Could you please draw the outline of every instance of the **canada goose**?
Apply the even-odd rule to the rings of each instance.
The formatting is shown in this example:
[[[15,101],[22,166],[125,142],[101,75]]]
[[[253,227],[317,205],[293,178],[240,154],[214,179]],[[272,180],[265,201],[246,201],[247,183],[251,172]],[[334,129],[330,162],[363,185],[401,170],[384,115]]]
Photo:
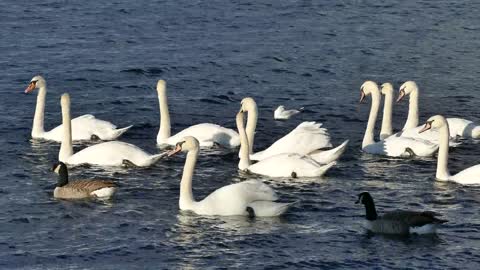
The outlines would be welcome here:
[[[68,171],[67,167],[62,161],[53,165],[52,170],[59,175],[59,176],[56,188],[54,190],[54,198],[69,199],[98,198],[107,199],[113,195],[116,189],[116,185],[111,181],[87,180],[80,180],[69,182],[68,177]]]
[[[366,229],[375,233],[394,234],[407,234],[411,233],[422,234],[431,234],[436,232],[438,225],[447,222],[447,220],[442,220],[435,217],[440,215],[440,214],[430,211],[419,212],[398,210],[386,213],[382,216],[378,217],[375,207],[373,199],[368,192],[359,193],[356,204],[361,203],[365,205],[366,213],[366,220],[365,227]]]

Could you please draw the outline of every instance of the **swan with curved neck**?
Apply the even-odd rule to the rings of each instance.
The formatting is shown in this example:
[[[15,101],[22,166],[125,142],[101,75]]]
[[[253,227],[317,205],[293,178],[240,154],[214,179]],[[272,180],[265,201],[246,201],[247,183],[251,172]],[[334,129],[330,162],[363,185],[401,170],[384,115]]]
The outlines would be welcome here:
[[[59,153],[59,160],[70,165],[91,164],[105,166],[132,166],[141,167],[150,166],[166,154],[151,155],[134,145],[118,141],[111,141],[98,144],[85,148],[74,154],[72,144],[72,132],[70,114],[70,98],[68,94],[63,94],[61,98],[62,115],[64,136],[61,145]]]
[[[238,166],[239,169],[243,171],[248,171],[257,174],[273,177],[319,177],[326,173],[330,168],[336,164],[335,160],[323,166],[308,156],[292,153],[284,153],[271,156],[259,161],[252,165],[250,161],[248,137],[245,130],[243,112],[238,112],[236,118],[236,122],[241,142],[239,153],[240,160]]]
[[[132,126],[118,129],[111,123],[103,120],[97,119],[91,114],[87,114],[74,118],[72,121],[72,140],[75,141],[99,139],[102,140],[114,140],[120,136]],[[44,129],[44,117],[47,86],[45,79],[41,76],[34,76],[31,80],[28,86],[25,90],[25,94],[31,93],[36,89],[38,89],[37,99],[31,135],[35,139],[41,139],[62,142],[63,130],[62,124],[51,130],[46,132]]]
[[[314,122],[304,122],[299,125],[289,133],[275,142],[265,150],[255,153],[253,151],[255,131],[258,119],[258,110],[257,105],[254,99],[250,97],[246,97],[241,102],[241,112],[247,112],[247,117],[246,132],[249,146],[250,160],[262,160],[278,154],[293,153],[304,155],[308,155],[320,164],[327,164],[338,159],[344,152],[348,143],[348,139],[339,146],[333,149],[323,151],[324,148],[333,146],[330,142],[330,136],[325,128],[321,128],[322,125]]]
[[[377,84],[372,81],[367,81],[360,87],[361,95],[360,102],[362,102],[366,96],[371,96],[372,102],[369,116],[366,129],[362,143],[362,150],[367,153],[381,155],[396,157],[408,157],[413,155],[422,156],[432,156],[438,148],[438,146],[427,142],[411,138],[396,136],[390,136],[379,142],[375,142],[374,137],[375,124],[380,106],[381,94]]]
[[[410,136],[419,136],[418,133],[422,126],[418,126],[419,122],[419,104],[418,100],[420,91],[417,85],[414,81],[408,81],[400,86],[399,92],[399,96],[396,102],[400,102],[405,96],[409,95],[409,110],[407,120],[403,129],[406,130],[417,128],[413,134],[407,134]],[[450,135],[452,137],[458,136],[465,137],[480,138],[480,125],[478,125],[469,120],[461,118],[445,118],[448,122]],[[424,136],[429,136],[436,139],[438,142],[438,134],[437,137],[432,137],[435,135],[429,135],[432,133],[426,132]],[[452,142],[450,142],[450,146],[452,146]]]
[[[262,182],[257,180],[251,180],[225,186],[216,190],[201,201],[196,201],[193,195],[192,188],[192,180],[195,167],[198,157],[200,144],[194,137],[188,136],[177,143],[175,149],[169,153],[170,156],[183,151],[187,153],[185,164],[180,185],[180,191],[179,206],[180,210],[184,210],[191,211],[199,215],[208,215],[231,216],[237,215],[246,216],[278,216],[284,213],[292,203],[281,203],[275,202],[278,198],[274,190]]]
[[[171,123],[168,105],[166,89],[166,82],[163,80],[159,80],[157,84],[157,91],[159,103],[160,115],[160,127],[157,136],[157,145],[174,145],[185,136],[195,136],[199,141],[201,147],[211,147],[217,144],[224,147],[231,148],[237,147],[240,143],[238,134],[233,129],[229,129],[215,124],[207,123],[198,124],[187,128],[172,136],[171,135]]]
[[[453,181],[462,184],[466,185],[473,184],[480,184],[480,164],[470,167],[452,176],[449,172],[448,168],[449,142],[449,123],[444,117],[440,115],[436,115],[429,118],[424,126],[420,132],[424,132],[431,129],[438,129],[440,133],[440,146],[438,155],[437,159],[437,163],[436,178],[443,181]]]

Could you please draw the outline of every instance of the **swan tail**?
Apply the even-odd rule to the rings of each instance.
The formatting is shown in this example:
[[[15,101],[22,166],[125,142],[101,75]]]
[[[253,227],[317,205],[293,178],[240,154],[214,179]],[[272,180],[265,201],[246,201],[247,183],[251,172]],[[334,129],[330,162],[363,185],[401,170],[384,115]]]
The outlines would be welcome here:
[[[114,140],[119,137],[128,130],[132,127],[134,126],[132,125],[126,127],[113,130],[110,137],[112,137],[109,139]]]
[[[333,149],[324,151],[318,150],[314,151],[309,154],[308,155],[317,162],[321,164],[328,164],[339,159],[345,151],[349,142],[349,140],[345,140],[342,144]]]
[[[286,203],[282,203],[270,201],[256,201],[249,204],[248,207],[249,207],[254,210],[253,211],[249,211],[249,216],[253,214],[254,216],[259,217],[270,217],[279,216],[285,213],[293,204],[298,203],[296,202]]]
[[[332,167],[338,163],[336,161],[332,161],[334,162],[331,162],[319,168],[318,169],[316,173],[317,176],[322,176]]]
[[[156,154],[151,156],[150,159],[149,165],[153,164],[157,162],[161,159],[167,156],[168,156],[168,151],[163,152],[165,153]]]

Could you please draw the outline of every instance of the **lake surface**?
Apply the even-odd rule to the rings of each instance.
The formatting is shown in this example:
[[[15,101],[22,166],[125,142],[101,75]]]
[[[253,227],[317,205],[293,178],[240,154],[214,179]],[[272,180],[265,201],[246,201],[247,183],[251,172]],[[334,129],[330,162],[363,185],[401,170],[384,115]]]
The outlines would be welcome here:
[[[480,22],[478,1],[290,1],[43,1],[0,1],[0,66],[3,74],[0,78],[0,142],[3,148],[0,157],[0,269],[214,269],[297,269],[301,268],[344,269],[480,269],[480,188],[435,181],[435,158],[408,160],[385,158],[363,154],[360,149],[370,105],[358,103],[360,85],[366,80],[394,83],[396,91],[405,80],[415,80],[420,88],[420,119],[422,123],[432,115],[461,116],[480,123]],[[195,123],[212,122],[234,128],[234,118],[243,97],[252,96],[258,102],[260,115],[255,148],[261,150],[303,121],[319,121],[330,130],[335,146],[350,138],[349,148],[338,164],[321,179],[289,179],[277,180],[259,177],[277,190],[282,201],[300,201],[282,218],[202,217],[178,211],[179,183],[184,162],[184,155],[165,160],[148,169],[114,170],[82,167],[71,171],[71,178],[100,178],[115,180],[121,186],[115,198],[108,202],[55,200],[52,195],[57,176],[48,170],[58,157],[59,144],[29,140],[37,93],[24,96],[23,91],[32,77],[39,73],[47,79],[46,131],[61,123],[59,96],[66,91],[72,96],[72,116],[90,113],[121,126],[134,125],[121,139],[139,146],[152,153],[159,152],[155,145],[159,122],[159,112],[155,86],[158,79],[167,80],[173,133]],[[379,212],[396,209],[431,210],[441,212],[450,222],[441,227],[436,236],[387,237],[367,234],[362,227],[364,208],[354,204],[357,194],[368,190],[376,201]],[[200,199],[219,187],[251,178],[237,172],[237,154],[234,150],[201,153],[193,181],[195,197]],[[454,173],[480,162],[479,140],[466,139],[461,146],[451,150],[449,168]],[[273,121],[273,110],[280,104],[293,108],[305,106],[305,112],[285,122]],[[408,105],[405,101],[394,107],[394,126],[397,131],[405,123]],[[76,151],[86,146],[78,144]]]

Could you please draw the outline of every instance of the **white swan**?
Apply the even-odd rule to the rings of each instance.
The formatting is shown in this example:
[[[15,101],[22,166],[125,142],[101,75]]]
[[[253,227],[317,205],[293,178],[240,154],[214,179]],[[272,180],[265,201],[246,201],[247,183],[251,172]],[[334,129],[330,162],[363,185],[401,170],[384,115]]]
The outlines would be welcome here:
[[[361,87],[361,96],[360,101],[361,103],[366,96],[371,95],[372,99],[372,103],[366,130],[365,133],[362,144],[362,150],[367,153],[395,157],[404,157],[413,155],[422,156],[432,156],[438,148],[438,145],[411,138],[395,136],[390,136],[379,142],[374,142],[374,134],[375,124],[380,106],[381,95],[377,83],[370,81],[366,81]]]
[[[423,132],[432,129],[438,129],[440,133],[440,146],[438,155],[437,162],[436,178],[443,181],[454,181],[458,183],[466,185],[475,184],[480,184],[480,164],[470,167],[452,176],[449,172],[448,167],[448,161],[449,149],[448,140],[450,136],[449,131],[449,123],[444,117],[440,115],[436,115],[428,119],[425,125],[420,132]]]
[[[321,165],[308,156],[295,153],[286,153],[274,155],[266,158],[252,165],[251,166],[249,155],[249,144],[244,125],[243,112],[238,112],[236,118],[236,122],[241,142],[239,155],[240,159],[238,166],[239,169],[243,171],[248,171],[257,174],[273,177],[319,177],[326,173],[326,171],[336,164],[335,160],[326,165]]]
[[[249,145],[250,157],[251,160],[262,160],[274,155],[286,153],[296,153],[302,155],[311,155],[318,163],[325,164],[329,163],[339,158],[345,150],[348,140],[343,143],[339,146],[333,149],[326,151],[320,151],[319,149],[333,146],[330,142],[330,136],[325,128],[321,128],[322,125],[314,122],[304,122],[300,124],[293,130],[289,133],[275,142],[265,150],[253,154],[254,136],[258,118],[258,110],[257,105],[253,98],[248,97],[241,100],[241,112],[248,112],[246,131]]]
[[[277,107],[277,108],[274,112],[274,119],[279,120],[287,120],[291,118],[293,116],[301,112],[301,110],[291,109],[292,110],[287,110],[286,111],[285,106],[281,105]],[[301,109],[303,109],[302,107]]]
[[[380,140],[383,140],[393,134],[392,121],[393,102],[394,98],[394,91],[393,86],[392,84],[387,82],[387,83],[382,84],[381,88],[381,92],[384,97],[384,101],[383,114],[380,135]]]
[[[169,153],[170,156],[182,151],[188,151],[180,185],[180,191],[179,206],[180,210],[188,210],[200,215],[208,215],[231,216],[235,215],[250,216],[278,216],[284,213],[292,203],[281,203],[275,202],[278,198],[274,190],[262,182],[257,180],[251,180],[225,186],[216,190],[201,201],[195,201],[192,190],[192,178],[199,153],[199,141],[193,137],[189,136],[177,143],[175,149]]]
[[[118,129],[111,123],[103,120],[97,119],[91,114],[87,114],[74,118],[72,121],[72,140],[74,141],[98,139],[105,140],[114,140],[120,136],[132,126]],[[47,89],[45,79],[41,76],[34,76],[31,80],[24,92],[27,94],[38,88],[38,92],[35,112],[31,135],[35,139],[41,139],[61,142],[63,137],[63,127],[61,125],[49,131],[44,131],[44,118],[45,104]]]
[[[92,164],[106,166],[119,166],[126,165],[143,167],[151,165],[167,154],[150,155],[136,146],[124,142],[114,141],[105,142],[88,147],[74,154],[72,145],[71,134],[70,103],[70,98],[68,94],[63,94],[61,98],[62,115],[64,134],[59,153],[59,160],[69,165]]]
[[[405,134],[401,136],[418,137],[431,137],[433,141],[438,141],[439,137],[438,133],[425,132],[421,134],[417,132],[423,127],[419,125],[419,104],[418,100],[420,91],[417,85],[414,81],[408,81],[400,86],[397,102],[400,102],[405,96],[409,95],[409,108],[407,120],[403,129]],[[480,126],[468,120],[460,118],[447,118],[450,130],[449,131],[451,137],[459,136],[464,137],[480,138]],[[450,141],[450,146],[452,146],[452,141]]]
[[[166,91],[166,82],[163,80],[159,80],[157,84],[157,89],[160,111],[160,126],[157,138],[157,145],[174,145],[183,138],[187,136],[195,136],[200,142],[200,147],[211,147],[217,144],[229,148],[233,148],[239,146],[240,143],[238,134],[232,129],[225,128],[216,124],[204,123],[191,126],[181,131],[175,135],[171,136],[171,129],[169,112]]]

